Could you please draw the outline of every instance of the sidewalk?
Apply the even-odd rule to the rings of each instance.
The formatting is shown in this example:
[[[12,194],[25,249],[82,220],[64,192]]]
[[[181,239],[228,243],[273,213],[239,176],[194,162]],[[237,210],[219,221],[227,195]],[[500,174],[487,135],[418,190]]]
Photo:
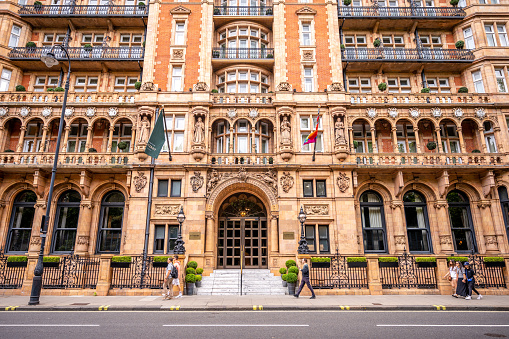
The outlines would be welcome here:
[[[362,296],[319,296],[311,301],[308,296],[302,296],[298,299],[291,296],[184,296],[180,298],[169,300],[163,300],[161,296],[41,296],[39,306],[28,306],[29,296],[0,296],[0,306],[2,311],[38,310],[43,311],[53,310],[66,311],[91,311],[104,310],[105,305],[108,311],[128,311],[132,310],[155,311],[170,311],[174,310],[185,311],[223,311],[230,310],[235,311],[260,309],[267,310],[375,310],[383,311],[392,310],[444,310],[476,310],[509,311],[509,296],[488,295],[481,300],[476,300],[476,296],[471,300],[440,295],[392,295],[374,296],[370,295]]]

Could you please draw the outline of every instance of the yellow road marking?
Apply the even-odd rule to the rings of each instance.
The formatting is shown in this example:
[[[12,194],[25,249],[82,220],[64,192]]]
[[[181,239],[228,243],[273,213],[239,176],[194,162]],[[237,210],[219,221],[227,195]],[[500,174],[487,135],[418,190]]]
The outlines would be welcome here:
[[[263,306],[261,305],[253,305],[253,310],[256,310],[254,311],[259,310],[263,310]]]
[[[102,310],[106,311],[109,309],[107,308],[111,305],[103,305],[99,307],[99,311],[104,311]]]
[[[17,307],[20,307],[18,306],[7,306],[6,308],[5,306],[5,311],[12,311],[16,310]]]
[[[442,305],[434,305],[432,306],[436,307],[437,310],[446,310],[446,307]]]
[[[340,305],[341,310],[350,310],[350,306],[346,306]]]
[[[172,306],[171,305],[170,310],[174,311],[172,310],[178,310],[176,311],[180,310],[180,306],[179,305],[177,306]]]

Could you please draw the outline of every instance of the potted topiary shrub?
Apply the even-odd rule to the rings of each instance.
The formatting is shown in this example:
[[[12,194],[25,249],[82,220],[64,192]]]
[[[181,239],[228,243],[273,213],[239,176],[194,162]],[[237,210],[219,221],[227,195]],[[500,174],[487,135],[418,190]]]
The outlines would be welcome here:
[[[196,280],[195,282],[195,286],[197,287],[201,287],[201,284],[202,276],[198,274],[196,275],[195,276]]]
[[[22,85],[17,85],[15,88],[16,91],[26,91],[25,87]]]
[[[221,13],[219,8],[215,8],[213,12],[214,15],[220,15]]]
[[[90,52],[92,49],[92,45],[90,44],[85,44],[83,47],[85,51]]]
[[[474,149],[474,151],[473,149],[471,153],[481,153],[481,151],[477,149]]]
[[[367,262],[365,257],[347,257],[347,265],[349,268],[360,267],[367,267]]]
[[[273,10],[271,9],[267,9],[265,13],[267,14],[265,15],[273,15]]]
[[[505,267],[505,262],[503,257],[484,257],[483,259],[486,267]]]
[[[136,90],[140,90],[142,83],[140,81],[136,81],[138,82],[135,82],[134,86]]]
[[[282,277],[282,285],[283,287],[287,287],[287,283],[286,278],[287,280],[287,274],[284,274],[280,277]]]
[[[59,267],[60,257],[54,256],[46,256],[44,257],[43,258],[43,266],[46,267]]]
[[[212,57],[215,58],[219,58],[220,54],[220,52],[216,50],[212,52]]]
[[[378,89],[382,92],[384,92],[387,88],[387,84],[384,82],[383,82],[378,85]]]
[[[458,49],[463,49],[465,44],[463,40],[460,40],[455,43],[455,47]]]
[[[468,88],[466,87],[461,87],[458,89],[458,93],[468,93]]]
[[[430,93],[430,88],[422,88],[421,91],[421,93]]]
[[[94,148],[89,148],[89,150],[88,151],[92,153],[97,153],[97,150]]]
[[[294,273],[289,273],[286,275],[286,279],[289,295],[295,295],[295,289],[298,278],[298,275]]]
[[[379,267],[398,267],[398,258],[394,257],[379,257],[378,259],[379,263]]]
[[[345,48],[346,48],[344,44],[341,44],[340,46],[341,50],[345,50]]]
[[[331,259],[326,257],[311,257],[311,267],[314,268],[330,268],[330,265]]]
[[[274,158],[270,157],[268,159],[269,164],[273,164],[273,159]]]
[[[453,6],[457,6],[459,4],[459,0],[450,0],[450,4]]]
[[[381,40],[378,38],[376,38],[373,43],[373,46],[376,48],[380,47],[381,43]]]
[[[111,259],[111,267],[114,268],[129,268],[131,263],[131,256],[113,256]]]
[[[25,267],[27,266],[27,262],[28,260],[26,256],[9,256],[7,260],[7,267]]]
[[[279,274],[280,272],[281,276],[287,273],[287,268],[282,267],[282,268],[279,269]]]
[[[213,89],[212,88],[211,93],[218,93],[218,90],[217,89]]]
[[[285,262],[285,266],[288,268],[290,268],[292,266],[296,266],[296,264],[295,260],[288,260]]]
[[[293,273],[297,275],[299,274],[299,268],[296,266],[292,266],[288,268],[288,273]]]
[[[60,87],[56,87],[55,90],[55,92],[63,92],[66,90],[64,88]]]
[[[25,46],[26,46],[27,50],[27,51],[32,53],[35,52],[36,47],[36,43],[31,41],[30,41],[28,42],[27,42]]]
[[[154,258],[153,256],[152,265],[154,267],[167,267],[168,265],[167,261],[169,257],[167,256],[155,256]]]
[[[47,92],[53,92],[56,90],[53,88],[47,88]]]
[[[139,2],[138,4],[138,8],[143,11],[145,10],[145,3],[143,2]]]
[[[122,141],[118,143],[117,146],[120,150],[125,151],[123,150],[127,149],[128,145],[127,142],[123,141]]]
[[[204,270],[202,269],[204,268],[196,268],[196,274],[201,275],[202,275]]]
[[[15,151],[10,149],[9,149],[5,149],[4,152],[6,152],[11,153]]]
[[[427,150],[432,150],[436,149],[437,146],[436,142],[432,141],[428,142],[426,146],[429,149]]]
[[[36,1],[35,0],[34,5],[35,10],[40,11],[42,8],[42,2],[38,1]]]
[[[417,267],[437,267],[436,258],[434,257],[416,257],[415,260]]]
[[[192,261],[188,262],[187,266],[189,269],[189,267],[194,269],[196,270],[198,266],[198,263],[195,261]]]
[[[196,278],[195,274],[189,273],[191,274],[186,274],[185,278],[186,286],[186,295],[193,295],[194,291],[195,281],[196,283]],[[186,270],[187,272],[187,269]]]
[[[343,0],[343,4],[346,6],[348,6],[353,2],[350,0]]]
[[[266,58],[270,59],[274,58],[274,55],[269,53],[270,54],[267,54]]]
[[[186,271],[186,275],[189,274],[196,274],[196,270],[195,269],[191,267],[187,267],[185,273]]]

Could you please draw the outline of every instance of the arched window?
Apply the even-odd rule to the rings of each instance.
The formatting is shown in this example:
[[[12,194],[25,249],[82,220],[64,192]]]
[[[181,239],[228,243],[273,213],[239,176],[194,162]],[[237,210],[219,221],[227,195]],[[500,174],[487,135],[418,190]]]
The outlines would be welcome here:
[[[424,198],[420,193],[414,191],[410,191],[405,194],[403,198],[408,241],[409,245],[409,252],[430,252],[431,246],[431,241],[429,231],[429,223],[426,202]]]
[[[449,214],[452,233],[453,235],[455,250],[459,252],[467,252],[472,250],[476,251],[475,235],[473,225],[468,197],[463,192],[457,191],[452,191],[447,195],[447,199],[449,207]]]
[[[502,209],[504,221],[508,237],[509,237],[509,198],[507,188],[503,186],[502,186],[498,188],[498,191],[499,197],[502,207]]]
[[[98,252],[119,253],[120,251],[121,238],[123,217],[125,201],[124,195],[118,191],[112,191],[105,195],[101,204],[100,221],[98,233],[98,241],[97,250]]]
[[[360,205],[363,231],[364,247],[365,252],[387,252],[386,241],[386,231],[384,211],[382,198],[375,192],[371,191],[364,192],[360,199]]]
[[[11,216],[7,241],[7,247],[6,245],[7,252],[24,252],[28,251],[30,240],[33,220],[35,212],[35,208],[34,206],[37,199],[36,194],[31,191],[23,191],[17,195],[14,201]]]
[[[56,211],[53,235],[52,248],[52,252],[70,252],[74,250],[79,217],[81,197],[77,191],[69,190],[60,195],[58,202]]]

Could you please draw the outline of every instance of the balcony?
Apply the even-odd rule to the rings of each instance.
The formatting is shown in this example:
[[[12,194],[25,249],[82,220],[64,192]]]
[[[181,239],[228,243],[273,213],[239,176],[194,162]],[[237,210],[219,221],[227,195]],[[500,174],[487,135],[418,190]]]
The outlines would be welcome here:
[[[148,6],[141,6],[93,5],[57,5],[37,6],[34,5],[30,6],[23,6],[18,12],[20,16],[34,27],[57,28],[67,28],[68,24],[68,20],[62,20],[63,17],[69,19],[75,28],[86,27],[106,27],[110,24],[116,27],[128,26],[129,27],[145,27],[148,20]]]
[[[89,49],[84,47],[69,47],[68,52],[70,57],[73,62],[72,66],[74,70],[101,70],[105,67],[112,71],[139,71],[144,58],[144,48],[140,46],[138,47],[93,47]],[[13,48],[8,55],[13,64],[25,70],[47,70],[45,64],[40,60],[41,56],[50,51],[51,47],[21,47]],[[55,49],[55,54],[58,59],[63,61],[67,60],[63,52]]]
[[[341,51],[343,63],[348,62],[348,71],[374,71],[379,69],[382,64],[384,65],[384,71],[391,71],[410,72],[415,71],[424,65],[426,71],[460,71],[474,61],[474,54],[469,50],[447,49],[391,48],[382,47],[378,48],[347,48]]]
[[[263,93],[244,93],[246,94],[238,93],[217,93],[212,95],[212,100],[214,104],[222,105],[223,104],[227,105],[230,104],[272,104],[274,99],[273,94]]]
[[[259,65],[265,65],[267,69],[271,69],[274,62],[274,48],[213,48],[212,55],[212,61],[214,66],[220,68],[241,62],[246,63],[253,63]]]
[[[107,93],[95,92],[86,93],[82,92],[69,92],[67,102],[73,105],[79,104],[88,105],[92,103],[95,104],[135,104],[138,100],[140,94],[137,92],[127,93],[105,92]],[[40,104],[54,104],[58,105],[63,103],[64,92],[0,92],[0,103],[5,104],[19,103]]]
[[[368,106],[385,104],[389,105],[400,104],[404,105],[425,104],[435,105],[440,104],[448,105],[457,104],[470,104],[474,105],[498,102],[503,102],[504,100],[503,95],[472,94],[430,93],[413,93],[364,93],[354,94],[352,93],[347,95],[346,99],[353,105],[364,105]]]
[[[381,166],[385,167],[392,166],[400,168],[402,166],[425,167],[446,166],[475,168],[475,166],[506,167],[507,165],[506,157],[502,154],[494,153],[463,153],[459,154],[449,153],[354,153],[350,155],[349,161],[361,166],[374,167]]]
[[[257,2],[257,6],[226,6],[226,4],[216,4],[213,9],[214,21],[217,26],[218,27],[236,20],[243,20],[248,19],[263,24],[268,27],[272,27],[273,17],[273,7],[271,3]]]
[[[233,154],[229,153],[218,153],[210,155],[209,162],[210,164],[219,165],[232,165],[236,164],[241,165],[271,165],[276,162],[276,155],[270,153],[262,154],[240,153]]]
[[[419,28],[436,28],[437,26],[443,29],[450,29],[464,18],[466,14],[462,8],[456,7],[377,7],[373,6],[369,7],[338,6],[338,15],[339,19],[343,19],[343,29],[372,29],[378,23],[380,29],[410,29],[416,21]],[[347,20],[349,19],[357,19],[355,20]]]

